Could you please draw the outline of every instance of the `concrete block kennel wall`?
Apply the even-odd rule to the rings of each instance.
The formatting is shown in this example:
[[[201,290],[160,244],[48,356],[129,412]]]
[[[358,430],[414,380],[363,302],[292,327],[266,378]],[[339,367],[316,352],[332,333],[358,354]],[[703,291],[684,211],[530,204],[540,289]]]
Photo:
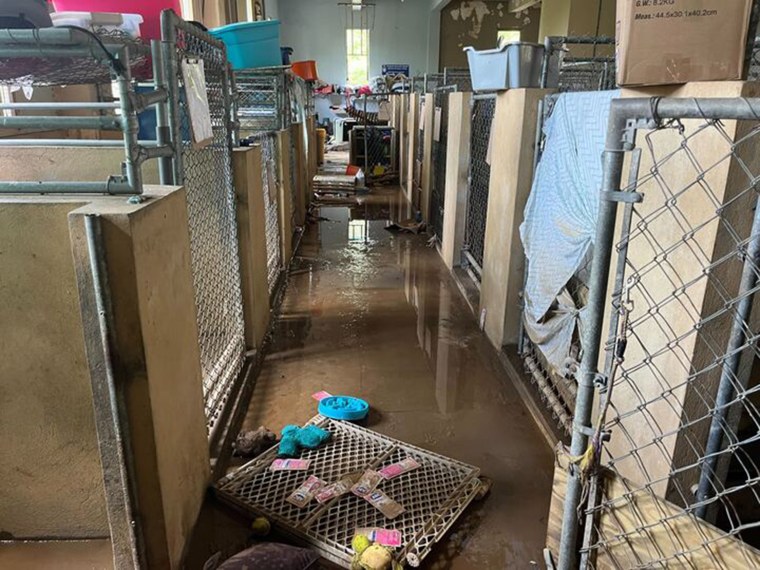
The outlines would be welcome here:
[[[303,123],[292,123],[290,131],[290,137],[294,144],[295,154],[295,182],[296,186],[295,191],[296,200],[295,209],[296,214],[295,219],[297,225],[304,225],[309,203],[307,198],[308,184],[306,178],[306,168],[305,161],[306,153],[303,135]]]
[[[2,159],[0,173],[0,181],[101,181],[121,172],[121,162],[125,159],[124,147],[65,147],[34,146],[30,147],[2,147]],[[158,160],[148,160],[142,164],[143,184],[159,184]]]
[[[233,167],[238,229],[238,235],[246,344],[249,350],[260,349],[270,323],[270,303],[267,278],[267,259],[265,225],[265,208],[262,185],[262,157],[261,146],[257,146],[238,148],[233,151]]]
[[[307,118],[307,130],[306,134],[308,143],[306,152],[308,169],[307,172],[308,192],[307,197],[307,204],[310,203],[313,197],[313,177],[318,173],[317,152],[317,148],[318,140],[316,132],[317,125],[315,116],[311,116]]]
[[[497,97],[490,141],[491,168],[480,301],[480,310],[485,312],[485,332],[492,344],[498,349],[507,344],[516,344],[518,337],[521,317],[520,296],[524,280],[524,253],[519,234],[519,227],[522,222],[525,205],[532,187],[534,152],[539,102],[549,91],[534,89],[513,89],[500,93]]]
[[[202,395],[200,365],[184,189],[173,187],[146,187],[144,203],[131,205],[122,197],[100,196],[54,197],[0,197],[1,263],[0,333],[6,341],[0,349],[0,376],[6,401],[0,419],[2,457],[13,458],[0,466],[4,484],[0,493],[0,517],[4,530],[19,538],[88,538],[109,536],[87,351],[99,334],[88,248],[84,226],[86,214],[100,216],[113,313],[112,347],[115,382],[123,387],[134,466],[139,519],[143,527],[149,567],[178,568],[209,481],[209,454]]]

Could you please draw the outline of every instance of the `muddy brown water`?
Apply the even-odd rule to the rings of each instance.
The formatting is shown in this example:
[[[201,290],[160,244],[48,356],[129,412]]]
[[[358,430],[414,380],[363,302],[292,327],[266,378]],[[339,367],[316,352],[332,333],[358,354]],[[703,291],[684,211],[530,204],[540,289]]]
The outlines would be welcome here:
[[[493,481],[493,489],[487,500],[473,505],[426,561],[425,568],[450,570],[529,568],[542,560],[554,456],[513,388],[492,348],[434,248],[427,247],[428,236],[390,233],[385,229],[390,220],[409,215],[398,189],[377,190],[357,204],[322,206],[319,214],[326,219],[308,229],[296,258],[269,354],[255,388],[245,421],[247,430],[263,425],[278,431],[286,424],[304,422],[316,414],[316,403],[310,396],[319,390],[362,397],[373,407],[367,426],[382,433],[477,466]]]

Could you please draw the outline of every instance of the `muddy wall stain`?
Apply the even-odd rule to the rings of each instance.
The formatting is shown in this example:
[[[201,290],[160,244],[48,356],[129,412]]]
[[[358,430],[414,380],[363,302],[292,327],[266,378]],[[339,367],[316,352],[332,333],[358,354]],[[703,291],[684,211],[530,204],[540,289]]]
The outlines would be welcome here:
[[[537,42],[540,17],[540,9],[532,8],[516,14],[508,11],[506,2],[483,0],[455,0],[442,10],[441,18],[440,51],[440,70],[446,67],[467,67],[467,57],[463,51],[463,47],[472,46],[479,50],[496,47],[499,30],[520,30],[522,41]]]

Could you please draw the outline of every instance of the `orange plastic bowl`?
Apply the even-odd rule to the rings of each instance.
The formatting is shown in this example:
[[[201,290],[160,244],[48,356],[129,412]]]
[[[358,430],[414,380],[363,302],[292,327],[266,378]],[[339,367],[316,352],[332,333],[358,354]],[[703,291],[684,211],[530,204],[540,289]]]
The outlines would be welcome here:
[[[294,62],[291,68],[293,73],[308,81],[314,81],[318,80],[316,64],[315,60],[306,60],[304,61]]]

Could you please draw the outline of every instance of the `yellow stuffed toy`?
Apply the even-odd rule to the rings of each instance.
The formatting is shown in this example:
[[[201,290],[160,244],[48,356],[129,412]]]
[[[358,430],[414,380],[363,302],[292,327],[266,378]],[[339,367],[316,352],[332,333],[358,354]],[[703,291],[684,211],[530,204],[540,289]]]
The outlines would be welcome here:
[[[393,560],[391,549],[373,543],[366,536],[360,535],[356,535],[352,541],[352,547],[355,553],[352,563],[351,570],[402,570],[401,566]]]

